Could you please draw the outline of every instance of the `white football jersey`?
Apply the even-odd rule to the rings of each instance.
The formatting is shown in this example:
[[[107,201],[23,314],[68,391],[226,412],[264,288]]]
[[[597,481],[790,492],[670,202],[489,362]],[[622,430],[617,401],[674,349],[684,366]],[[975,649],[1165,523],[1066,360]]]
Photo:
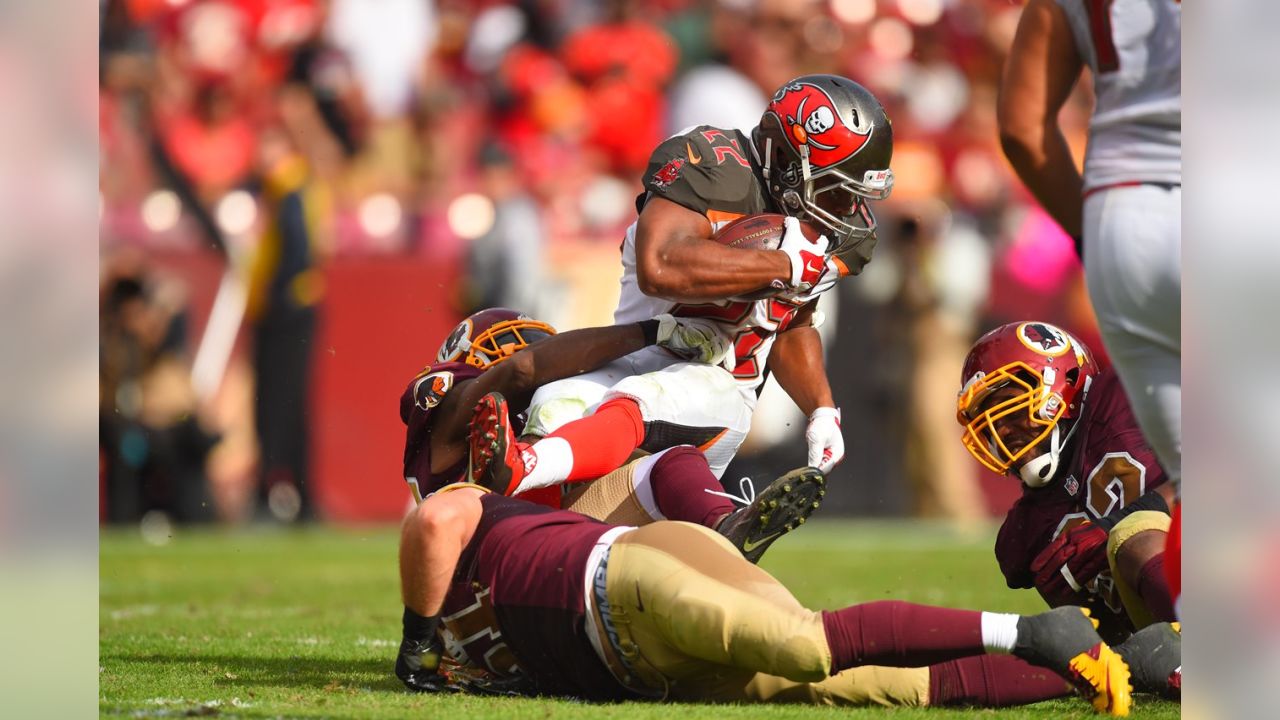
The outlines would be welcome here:
[[[1181,138],[1180,77],[1181,65],[1181,7],[1178,0],[1056,0],[1068,16],[1077,49],[1093,72],[1096,102],[1091,122],[1085,163],[1084,190],[1135,182],[1181,184]]]
[[[615,324],[625,324],[643,321],[659,314],[670,313],[679,316],[707,317],[722,322],[725,334],[734,341],[735,368],[731,371],[743,389],[755,389],[763,383],[766,362],[777,333],[788,326],[801,306],[778,298],[759,300],[725,300],[701,304],[680,303],[644,294],[639,288],[636,267],[635,238],[636,222],[627,229],[622,247],[623,272],[619,303],[614,316]],[[713,223],[713,230],[718,230],[730,220]]]

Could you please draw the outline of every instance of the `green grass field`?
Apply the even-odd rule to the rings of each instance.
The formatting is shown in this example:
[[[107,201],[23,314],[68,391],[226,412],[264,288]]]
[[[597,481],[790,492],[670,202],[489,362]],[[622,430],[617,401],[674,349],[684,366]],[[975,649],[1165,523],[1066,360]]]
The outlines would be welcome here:
[[[400,612],[394,528],[316,530],[179,531],[169,544],[159,547],[144,544],[136,531],[105,531],[101,538],[100,605],[100,713],[107,717],[172,717],[209,716],[251,718],[301,717],[364,718],[610,718],[616,720],[735,718],[918,717],[1081,718],[1094,717],[1082,700],[1065,700],[1008,710],[829,709],[800,706],[726,706],[631,703],[595,705],[571,701],[407,695],[390,671],[398,644]],[[829,521],[812,523],[776,544],[762,563],[811,607],[836,607],[863,600],[894,598],[926,603],[1020,612],[1041,609],[1033,593],[1006,590],[990,553],[992,534],[963,538],[935,526],[898,523]],[[1134,718],[1177,718],[1179,705],[1137,697]]]

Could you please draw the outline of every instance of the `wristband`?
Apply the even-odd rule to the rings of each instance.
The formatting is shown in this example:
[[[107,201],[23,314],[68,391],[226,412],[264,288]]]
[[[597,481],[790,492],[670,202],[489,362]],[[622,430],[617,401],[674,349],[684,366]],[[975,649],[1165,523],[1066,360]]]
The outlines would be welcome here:
[[[404,639],[416,642],[428,640],[433,637],[440,623],[440,618],[439,614],[426,617],[422,616],[405,606],[402,622]]]
[[[645,345],[648,346],[656,344],[660,325],[660,321],[656,319],[649,319],[637,323],[640,327],[643,334]]]
[[[1108,533],[1123,519],[1136,512],[1146,510],[1158,511],[1170,515],[1170,509],[1164,497],[1158,492],[1153,490],[1144,494],[1133,502],[1119,509],[1096,521],[1094,523]]]

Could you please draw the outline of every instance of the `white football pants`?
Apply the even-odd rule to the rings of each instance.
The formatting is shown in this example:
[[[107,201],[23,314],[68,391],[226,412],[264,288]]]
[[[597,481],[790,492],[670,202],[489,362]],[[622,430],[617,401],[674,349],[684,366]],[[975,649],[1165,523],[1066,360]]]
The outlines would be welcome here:
[[[614,361],[598,370],[544,385],[534,393],[527,413],[526,434],[545,436],[567,423],[590,414],[602,403],[620,397],[632,398],[639,405],[646,428],[645,449],[652,452],[679,444],[699,446],[717,478],[722,475],[749,431],[756,397],[722,367],[682,361],[661,348],[651,346]]]
[[[1146,184],[1100,190],[1086,198],[1084,206],[1084,261],[1087,286],[1105,345],[1145,436],[1177,488],[1181,479],[1181,189]]]

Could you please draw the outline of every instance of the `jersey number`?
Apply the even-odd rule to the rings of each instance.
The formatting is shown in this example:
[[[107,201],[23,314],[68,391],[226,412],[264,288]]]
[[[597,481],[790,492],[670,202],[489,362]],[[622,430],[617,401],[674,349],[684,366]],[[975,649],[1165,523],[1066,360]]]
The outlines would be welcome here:
[[[1099,518],[1134,501],[1145,492],[1145,467],[1126,452],[1106,454],[1103,459],[1091,472],[1086,483],[1087,490],[1086,505],[1095,518]]]
[[[670,311],[676,317],[707,317],[737,325],[745,323],[759,304],[764,303],[765,318],[755,318],[762,326],[749,325],[740,329],[733,342],[735,362],[732,374],[737,380],[753,380],[759,377],[763,370],[759,357],[761,351],[770,346],[776,333],[784,331],[791,323],[801,306],[775,299],[746,302],[733,302],[726,305],[678,305]]]
[[[701,132],[704,138],[710,145],[715,155],[716,164],[722,164],[727,157],[731,157],[744,167],[750,167],[749,163],[742,154],[742,150],[736,138],[728,137],[722,130],[713,129]]]
[[[442,619],[442,623],[456,644],[462,648],[467,657],[455,658],[464,664],[469,660],[473,664],[500,674],[510,675],[519,672],[519,667],[514,656],[502,638],[502,634],[498,627],[488,588],[475,593],[476,602],[453,614]]]

